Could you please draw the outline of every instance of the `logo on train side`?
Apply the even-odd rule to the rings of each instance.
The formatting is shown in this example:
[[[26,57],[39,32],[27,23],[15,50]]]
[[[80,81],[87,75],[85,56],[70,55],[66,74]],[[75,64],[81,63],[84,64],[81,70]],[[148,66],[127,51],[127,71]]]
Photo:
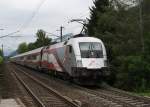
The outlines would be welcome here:
[[[92,60],[89,64],[89,66],[92,66],[95,62],[95,60]]]

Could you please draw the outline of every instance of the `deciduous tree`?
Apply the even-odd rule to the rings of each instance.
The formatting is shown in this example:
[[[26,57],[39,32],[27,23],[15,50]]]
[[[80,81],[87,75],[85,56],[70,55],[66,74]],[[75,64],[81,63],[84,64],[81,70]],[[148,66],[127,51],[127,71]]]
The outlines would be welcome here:
[[[18,51],[17,49],[18,53],[23,53],[28,51],[28,45],[24,42],[25,43],[21,43],[18,47]]]
[[[46,36],[46,32],[40,29],[41,30],[38,30],[36,34],[37,38],[36,42],[35,43],[36,48],[38,48],[44,46],[50,45],[51,41],[51,39]]]

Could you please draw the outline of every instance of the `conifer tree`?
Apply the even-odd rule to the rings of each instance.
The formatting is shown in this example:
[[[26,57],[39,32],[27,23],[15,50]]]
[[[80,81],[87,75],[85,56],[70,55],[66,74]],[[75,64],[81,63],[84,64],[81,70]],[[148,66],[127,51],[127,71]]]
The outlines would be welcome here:
[[[107,8],[109,5],[109,0],[96,0],[94,1],[94,5],[91,9],[90,7],[91,13],[91,17],[90,15],[89,23],[87,27],[88,27],[88,31],[90,35],[93,35],[94,33],[94,29],[97,25],[98,17],[99,13],[103,13],[102,14],[106,12]]]

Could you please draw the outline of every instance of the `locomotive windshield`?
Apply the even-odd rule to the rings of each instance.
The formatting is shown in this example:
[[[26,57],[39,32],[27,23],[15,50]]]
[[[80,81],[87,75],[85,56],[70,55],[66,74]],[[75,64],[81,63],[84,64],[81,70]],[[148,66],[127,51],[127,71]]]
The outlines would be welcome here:
[[[102,58],[103,56],[102,45],[100,43],[96,42],[80,42],[79,45],[81,53],[81,57],[84,58]]]

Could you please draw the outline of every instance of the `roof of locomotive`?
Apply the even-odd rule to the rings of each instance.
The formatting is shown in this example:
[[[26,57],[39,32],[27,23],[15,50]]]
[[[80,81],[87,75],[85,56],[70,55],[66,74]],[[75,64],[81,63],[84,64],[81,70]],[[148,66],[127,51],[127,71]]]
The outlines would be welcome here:
[[[75,42],[101,42],[101,43],[103,42],[99,39],[94,37],[78,37],[76,38],[72,38],[67,42],[72,42],[70,43]]]
[[[57,43],[52,45],[47,46],[38,48],[31,51],[26,52],[12,57],[10,58],[15,58],[24,56],[36,53],[40,52],[43,48],[47,48],[52,49],[62,47],[66,45],[67,45],[71,44],[69,45],[74,44],[81,42],[98,42],[103,43],[100,39],[93,37],[76,37],[74,38],[70,38],[69,40],[62,42]]]
[[[72,43],[72,45],[75,44],[79,43],[80,42],[99,42],[103,44],[103,43],[100,39],[93,37],[77,37],[75,38],[70,38],[69,40],[62,42],[61,42],[48,46],[49,49],[53,49],[65,46],[66,45],[71,45]]]

